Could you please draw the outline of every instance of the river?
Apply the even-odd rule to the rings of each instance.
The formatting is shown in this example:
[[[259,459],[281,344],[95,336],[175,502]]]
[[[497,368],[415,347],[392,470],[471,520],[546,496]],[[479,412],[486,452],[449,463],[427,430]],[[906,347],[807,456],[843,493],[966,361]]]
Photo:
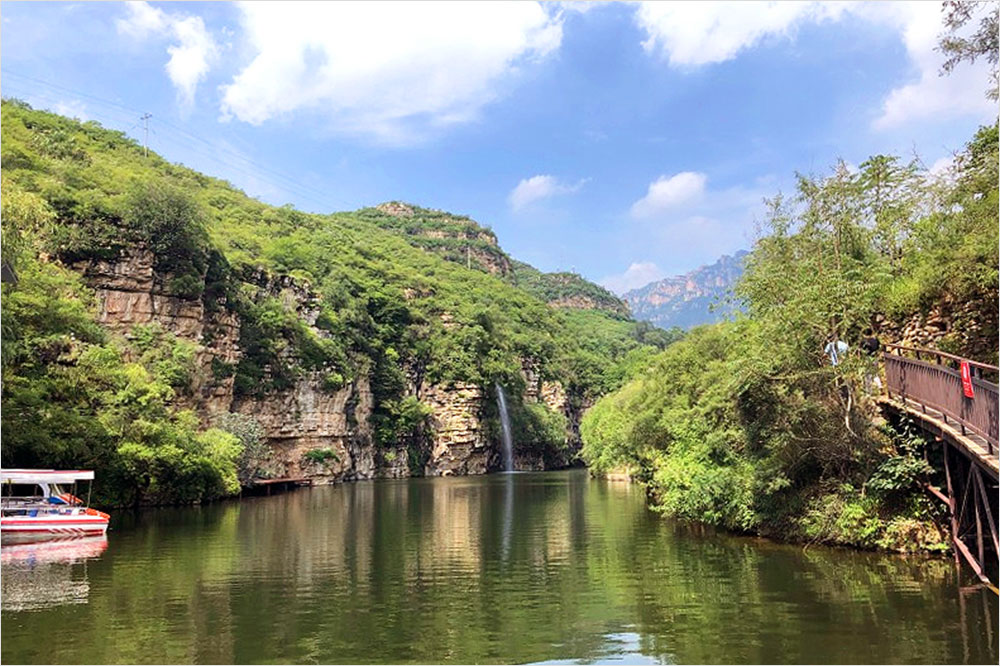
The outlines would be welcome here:
[[[190,508],[160,509],[114,517],[107,541],[62,544],[64,549],[3,549],[2,659],[6,663],[94,663],[433,662],[664,663],[997,663],[997,597],[987,590],[960,592],[953,561],[775,544],[666,520],[646,508],[640,487],[588,478],[586,471],[576,471],[352,483]]]

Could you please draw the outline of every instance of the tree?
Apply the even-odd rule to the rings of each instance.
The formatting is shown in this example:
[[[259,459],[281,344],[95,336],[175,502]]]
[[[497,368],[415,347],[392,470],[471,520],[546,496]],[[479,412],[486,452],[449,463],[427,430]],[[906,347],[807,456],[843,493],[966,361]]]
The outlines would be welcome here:
[[[263,428],[257,420],[251,416],[239,413],[225,413],[216,420],[216,427],[235,436],[243,448],[236,462],[236,473],[241,487],[248,487],[258,478],[263,476],[261,467],[268,457],[269,449],[264,437],[265,433]]]
[[[990,86],[985,93],[989,99],[997,100],[1000,95],[1000,72],[998,72],[998,59],[1000,59],[1000,37],[998,37],[998,24],[1000,24],[1000,4],[993,2],[982,2],[966,0],[948,0],[942,3],[942,10],[946,13],[944,22],[949,32],[940,37],[937,49],[949,57],[942,66],[942,75],[953,71],[960,62],[967,61],[971,64],[981,57],[985,57],[990,65]],[[955,34],[985,7],[986,13],[980,17],[978,30],[969,37],[961,37]]]

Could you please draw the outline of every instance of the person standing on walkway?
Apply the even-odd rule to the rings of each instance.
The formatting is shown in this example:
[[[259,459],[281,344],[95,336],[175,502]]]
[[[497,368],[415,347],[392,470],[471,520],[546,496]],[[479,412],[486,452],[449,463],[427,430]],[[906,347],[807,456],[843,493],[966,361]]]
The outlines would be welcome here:
[[[827,339],[828,341],[824,349],[824,354],[828,356],[832,366],[836,367],[845,356],[849,348],[847,344],[841,340],[839,340],[835,334],[830,334]]]
[[[879,374],[877,357],[881,349],[881,344],[871,328],[865,328],[860,346],[868,357],[868,361],[865,373],[865,382],[866,390],[871,391],[873,387],[878,391],[882,391],[882,382]]]

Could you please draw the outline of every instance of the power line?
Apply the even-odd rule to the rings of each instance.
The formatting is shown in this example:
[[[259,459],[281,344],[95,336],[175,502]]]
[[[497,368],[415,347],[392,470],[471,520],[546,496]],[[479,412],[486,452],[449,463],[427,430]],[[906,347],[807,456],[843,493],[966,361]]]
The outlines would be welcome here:
[[[290,192],[320,205],[329,212],[333,212],[339,207],[348,208],[346,201],[338,198],[335,202],[329,198],[329,193],[301,182],[255,162],[246,156],[207,140],[160,118],[160,125],[171,129],[176,142],[193,152],[214,161],[251,178],[259,180],[276,189]],[[144,123],[144,154],[148,154],[148,120],[152,115],[120,103],[6,69],[0,69],[3,73],[38,84],[57,91],[61,91],[99,104],[134,113],[143,113],[138,119]],[[275,183],[258,173],[252,173],[220,158],[218,153],[224,153],[258,171],[268,174],[279,182]],[[196,142],[209,148],[211,152],[205,152],[193,146],[190,142]],[[60,102],[49,96],[49,101]],[[102,114],[90,114],[100,117]],[[183,137],[189,141],[179,140]]]

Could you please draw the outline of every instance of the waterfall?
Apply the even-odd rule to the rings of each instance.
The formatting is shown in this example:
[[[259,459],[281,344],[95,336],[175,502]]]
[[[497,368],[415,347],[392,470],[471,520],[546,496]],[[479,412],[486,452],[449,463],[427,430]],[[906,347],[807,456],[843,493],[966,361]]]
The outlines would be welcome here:
[[[509,472],[513,472],[513,447],[511,429],[507,407],[506,398],[502,387],[499,383],[495,383],[502,427],[503,447],[503,459],[505,471]]]

